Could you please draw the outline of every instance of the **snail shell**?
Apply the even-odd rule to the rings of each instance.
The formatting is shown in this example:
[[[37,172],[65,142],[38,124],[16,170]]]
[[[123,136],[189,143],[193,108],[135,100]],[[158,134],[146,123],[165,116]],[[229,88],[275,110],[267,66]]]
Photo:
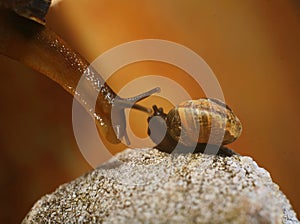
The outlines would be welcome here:
[[[156,117],[163,118],[159,121],[156,121],[156,127],[153,132],[166,128],[165,137],[160,141],[156,140],[159,138],[152,138],[153,134],[149,128],[148,133],[152,139],[157,145],[158,149],[169,152],[170,148],[174,148],[174,144],[179,144],[184,147],[193,147],[200,144],[225,145],[233,142],[241,135],[242,127],[240,120],[226,104],[219,100],[215,99],[210,99],[202,98],[197,100],[190,100],[182,103],[170,110],[168,114],[163,113],[163,109],[153,106],[154,112],[153,116],[148,119],[148,123],[152,118]]]
[[[213,99],[199,99],[197,100],[191,100],[181,103],[170,111],[167,116],[166,121],[168,129],[167,130],[170,135],[175,141],[187,146],[191,146],[196,141],[199,143],[208,143],[212,131],[213,133],[209,143],[225,145],[233,142],[241,135],[242,127],[240,120],[238,118],[228,106],[219,100]],[[223,139],[220,143],[220,140],[223,136]]]
[[[45,17],[47,13],[51,3],[51,0],[0,0],[0,6],[3,6],[4,8],[8,8],[14,11],[21,16],[35,21],[39,23],[44,25],[45,23]]]

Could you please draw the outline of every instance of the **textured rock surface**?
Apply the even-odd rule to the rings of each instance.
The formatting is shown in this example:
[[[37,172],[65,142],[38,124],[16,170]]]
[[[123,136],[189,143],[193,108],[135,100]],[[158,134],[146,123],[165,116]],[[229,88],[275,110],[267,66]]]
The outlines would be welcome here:
[[[249,157],[238,156],[226,157],[199,154],[173,155],[166,154],[153,149],[145,149],[141,150],[127,150],[117,155],[117,159],[111,160],[97,169],[67,184],[61,186],[54,192],[41,198],[27,215],[22,223],[166,223],[299,223],[289,202],[276,184],[273,183],[268,172],[260,167]]]

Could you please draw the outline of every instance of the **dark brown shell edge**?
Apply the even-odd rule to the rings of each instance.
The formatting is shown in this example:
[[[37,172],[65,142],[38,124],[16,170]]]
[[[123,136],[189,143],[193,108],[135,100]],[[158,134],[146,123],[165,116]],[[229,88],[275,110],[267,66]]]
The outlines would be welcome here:
[[[23,4],[16,5],[16,6],[14,9],[15,12],[20,15],[26,18],[28,18],[44,25],[45,23],[45,17],[47,13],[51,3],[51,0],[26,0],[28,1],[23,1],[22,0]]]
[[[160,151],[171,154],[171,153],[180,154],[195,153],[214,154],[218,156],[225,157],[230,157],[236,155],[240,155],[233,150],[223,146],[209,145],[205,143],[197,143],[196,147],[189,147],[177,142],[167,133],[166,134],[166,135],[162,141],[157,145],[154,148],[158,149]],[[211,148],[209,150],[205,150],[206,148],[207,147]]]
[[[45,25],[45,17],[47,13],[49,8],[50,8],[51,0],[1,0],[0,2],[0,6],[2,7],[11,9],[19,15],[37,22],[43,25]]]

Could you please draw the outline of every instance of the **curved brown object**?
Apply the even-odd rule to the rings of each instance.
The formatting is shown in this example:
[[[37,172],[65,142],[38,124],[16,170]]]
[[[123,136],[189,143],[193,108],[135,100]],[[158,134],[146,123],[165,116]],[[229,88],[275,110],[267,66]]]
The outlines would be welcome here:
[[[156,88],[132,98],[125,99],[120,97],[105,83],[103,79],[94,69],[89,67],[89,63],[79,54],[75,51],[61,38],[55,33],[48,28],[27,18],[23,18],[17,15],[9,9],[0,9],[0,53],[20,62],[45,75],[57,83],[74,96],[95,119],[100,131],[108,141],[115,144],[120,142],[123,137],[129,142],[126,132],[126,123],[124,110],[131,107],[141,111],[148,112],[150,110],[135,103],[160,90]],[[78,91],[77,85],[80,79],[84,82],[85,86]],[[91,99],[98,95],[95,108]],[[113,112],[115,119],[118,123],[112,123],[111,118]]]
[[[47,13],[51,3],[51,0],[1,0],[0,2],[0,6],[10,9],[14,11],[18,14],[24,17],[35,21],[42,24],[45,24],[45,17]]]
[[[176,148],[177,151],[184,152],[203,152],[209,142],[211,148],[210,153],[215,153],[227,155],[235,154],[232,151],[224,147],[218,148],[216,147],[229,144],[236,140],[241,135],[242,125],[239,119],[227,105],[220,100],[214,99],[201,98],[197,100],[190,100],[182,103],[175,107],[166,114],[162,108],[157,108],[156,104],[153,107],[154,113],[148,120],[151,124],[151,128],[148,129],[148,133],[152,139],[157,144],[156,148],[162,151],[170,153]],[[164,136],[162,139],[160,135]],[[166,130],[164,132],[160,130]]]
[[[197,141],[199,143],[207,143],[210,139],[212,144],[218,144],[219,139],[222,138],[222,145],[226,145],[231,143],[237,139],[240,135],[242,130],[242,126],[240,121],[238,118],[227,105],[220,101],[215,99],[199,99],[197,100],[191,100],[183,102],[171,110],[168,114],[166,120],[169,134],[178,142],[186,146],[189,146],[191,142]]]

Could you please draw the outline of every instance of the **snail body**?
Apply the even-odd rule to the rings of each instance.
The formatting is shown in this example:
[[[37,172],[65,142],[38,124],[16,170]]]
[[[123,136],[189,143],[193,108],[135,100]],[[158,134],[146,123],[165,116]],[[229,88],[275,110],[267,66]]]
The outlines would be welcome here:
[[[157,108],[156,104],[153,107],[154,113],[148,120],[149,123],[155,117],[155,124],[151,124],[153,132],[157,131],[160,134],[159,130],[165,129],[165,137],[159,137],[153,133],[148,128],[148,133],[152,139],[157,144],[156,148],[169,152],[171,148],[178,144],[183,147],[187,148],[195,146],[196,148],[202,145],[208,144],[217,145],[226,145],[235,141],[240,135],[242,130],[242,126],[240,120],[226,104],[219,100],[215,99],[202,98],[197,100],[189,100],[181,103],[172,109],[166,114],[164,113],[162,108]],[[155,129],[152,127],[156,126]]]
[[[136,103],[161,90],[156,88],[131,98],[123,98],[117,95],[96,70],[91,67],[87,60],[78,53],[53,31],[39,22],[28,14],[25,16],[20,16],[13,12],[17,10],[19,5],[9,4],[15,2],[0,0],[0,54],[4,55],[21,63],[46,76],[57,83],[68,92],[73,95],[86,110],[95,120],[98,129],[105,139],[112,144],[119,144],[124,137],[128,145],[129,141],[127,136],[126,129],[125,109],[130,108],[149,113],[151,110]],[[27,6],[34,2],[37,4],[37,2],[47,3],[49,1],[37,0],[22,0],[22,2],[28,2]],[[95,94],[97,94],[96,105],[94,106],[91,100]],[[78,89],[77,86],[82,79],[84,80],[83,88]],[[33,15],[40,16],[35,11],[29,10]],[[41,16],[40,22],[44,18]]]

